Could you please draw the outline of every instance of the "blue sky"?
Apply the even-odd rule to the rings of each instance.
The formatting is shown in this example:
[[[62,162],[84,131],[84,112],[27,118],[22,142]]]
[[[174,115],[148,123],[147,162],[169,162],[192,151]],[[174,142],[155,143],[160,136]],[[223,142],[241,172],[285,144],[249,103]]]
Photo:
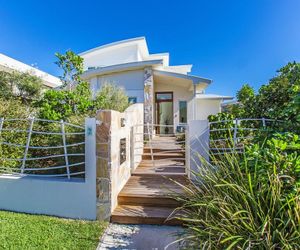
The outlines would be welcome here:
[[[89,1],[64,1],[60,0],[32,1],[0,0],[0,52],[29,64],[37,63],[38,68],[57,76],[59,71],[54,63],[55,59],[54,52],[63,52],[70,48],[78,53],[103,44],[134,37],[145,36],[151,53],[164,52],[170,52],[170,63],[175,65],[182,64],[193,64],[193,74],[213,79],[212,84],[206,92],[229,95],[234,95],[243,83],[248,83],[256,88],[265,83],[274,75],[276,70],[290,61],[300,61],[300,0],[241,0],[237,1],[205,0],[166,1],[162,0],[114,1],[97,0]]]

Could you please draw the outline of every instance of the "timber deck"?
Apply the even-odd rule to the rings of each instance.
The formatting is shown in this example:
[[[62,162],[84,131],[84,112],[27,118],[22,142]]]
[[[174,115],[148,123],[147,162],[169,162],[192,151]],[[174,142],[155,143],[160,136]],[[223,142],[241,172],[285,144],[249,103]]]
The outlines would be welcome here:
[[[185,173],[185,153],[182,149],[182,145],[178,144],[175,137],[155,137],[151,143],[151,147],[147,144],[144,150],[143,159],[132,175],[127,183],[118,195],[118,207],[112,212],[111,221],[116,223],[133,224],[158,224],[177,225],[181,223],[174,219],[169,220],[168,217],[173,213],[174,209],[181,205],[171,197],[176,193],[183,194],[183,189],[176,182],[186,185],[188,183],[188,179]],[[153,157],[154,161],[152,161],[151,151],[154,152]]]

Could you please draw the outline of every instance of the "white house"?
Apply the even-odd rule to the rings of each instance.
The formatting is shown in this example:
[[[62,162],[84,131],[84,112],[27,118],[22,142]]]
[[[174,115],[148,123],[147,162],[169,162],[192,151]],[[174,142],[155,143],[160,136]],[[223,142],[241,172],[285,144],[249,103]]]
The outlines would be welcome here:
[[[38,69],[21,62],[5,55],[0,53],[0,70],[9,72],[12,71],[16,71],[23,72],[23,73],[27,72],[40,78],[45,86],[51,88],[59,87],[57,86],[61,85],[61,83],[60,79],[56,77]]]
[[[120,41],[105,45],[78,54],[84,58],[84,65],[85,71],[81,78],[89,81],[93,92],[96,93],[104,83],[111,83],[122,86],[126,90],[131,102],[144,103],[144,119],[145,123],[164,125],[173,125],[171,133],[173,128],[178,129],[183,125],[187,124],[189,120],[200,120],[207,119],[208,115],[218,113],[221,109],[221,102],[226,99],[232,99],[232,97],[217,95],[205,94],[205,89],[211,84],[212,80],[190,74],[193,65],[169,65],[169,53],[150,54],[145,37],[140,37],[131,39]],[[160,133],[170,133],[170,130],[160,129]],[[156,128],[158,133],[159,127]]]

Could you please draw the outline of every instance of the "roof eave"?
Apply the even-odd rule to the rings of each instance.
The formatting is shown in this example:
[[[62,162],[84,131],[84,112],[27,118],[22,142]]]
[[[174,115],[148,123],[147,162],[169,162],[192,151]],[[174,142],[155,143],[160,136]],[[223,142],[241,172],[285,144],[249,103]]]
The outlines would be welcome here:
[[[179,73],[172,72],[166,71],[156,70],[153,72],[159,75],[172,76],[187,79],[192,81],[194,85],[203,84],[211,84],[212,80],[205,78],[192,75],[183,74]]]
[[[86,71],[80,76],[84,79],[92,78],[91,77],[99,75],[109,74],[117,72],[129,71],[131,70],[142,69],[146,67],[157,65],[161,65],[163,64],[163,60],[151,60],[147,61],[144,61],[127,63],[114,65],[103,67],[98,68]]]

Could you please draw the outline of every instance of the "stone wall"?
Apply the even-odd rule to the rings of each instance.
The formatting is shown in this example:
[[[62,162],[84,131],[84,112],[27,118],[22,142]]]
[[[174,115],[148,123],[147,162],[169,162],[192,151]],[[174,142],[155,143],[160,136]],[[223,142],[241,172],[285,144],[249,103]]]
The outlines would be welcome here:
[[[142,103],[132,105],[122,113],[111,110],[102,110],[97,112],[96,118],[97,122],[96,131],[97,178],[97,202],[98,212],[97,217],[101,220],[105,220],[109,218],[111,213],[117,205],[117,196],[130,177],[132,171],[138,164],[140,160],[140,157],[135,157],[134,151],[136,147],[136,143],[133,142],[136,138],[135,134],[143,134],[143,126],[135,126],[138,125],[142,125],[144,117],[144,108]],[[120,139],[126,139],[126,160],[120,164]],[[142,141],[138,146],[139,150],[142,150],[143,145]]]
[[[144,123],[145,125],[149,123],[152,127],[153,122],[154,123],[153,115],[154,91],[154,85],[153,72],[151,68],[145,68],[144,73]],[[146,126],[145,128],[145,134],[149,134],[147,133],[149,132]],[[152,130],[152,132],[151,135],[153,132]]]

